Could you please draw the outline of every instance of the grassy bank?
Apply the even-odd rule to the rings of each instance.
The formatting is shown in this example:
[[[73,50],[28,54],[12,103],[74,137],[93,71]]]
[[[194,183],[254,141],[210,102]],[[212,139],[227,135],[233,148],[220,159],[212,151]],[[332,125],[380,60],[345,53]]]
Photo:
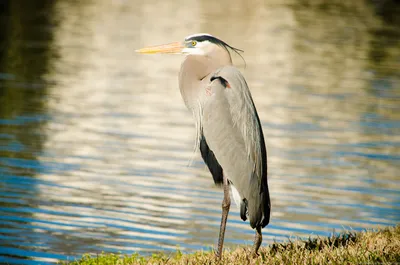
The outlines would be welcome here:
[[[120,256],[112,254],[107,254],[95,256],[85,256],[81,260],[61,264],[79,265],[144,264],[177,264],[181,265],[192,264],[300,264],[389,264],[400,263],[400,226],[392,228],[388,228],[378,231],[372,231],[356,233],[349,233],[327,238],[322,238],[310,239],[306,241],[295,241],[287,243],[277,243],[260,249],[260,256],[257,258],[253,258],[251,252],[250,247],[240,247],[232,251],[225,251],[224,257],[220,263],[216,261],[212,252],[205,252],[201,251],[190,254],[182,254],[179,252],[169,255],[161,254],[155,254],[150,257],[143,257],[136,254],[131,256]]]

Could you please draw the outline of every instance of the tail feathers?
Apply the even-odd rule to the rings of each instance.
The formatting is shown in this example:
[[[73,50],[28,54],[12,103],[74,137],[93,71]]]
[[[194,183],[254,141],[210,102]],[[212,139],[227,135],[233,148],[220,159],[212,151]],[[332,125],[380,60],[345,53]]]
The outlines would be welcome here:
[[[263,217],[261,221],[261,227],[263,228],[269,224],[270,218],[270,205],[268,200],[268,205],[264,206],[264,213]]]
[[[266,192],[261,192],[260,196],[252,199],[255,199],[253,200],[248,202],[248,213],[250,221],[250,226],[253,228],[259,227],[264,228],[269,223],[270,219],[270,210],[271,210],[269,194],[268,191]]]
[[[262,201],[261,206],[263,210],[263,217],[261,221],[261,227],[263,228],[268,225],[270,220],[271,206],[270,198],[269,193],[268,186],[261,194],[264,199]]]
[[[271,202],[269,198],[269,193],[268,188],[265,193],[265,190],[262,194],[262,195],[264,198],[261,203],[261,207],[263,210],[263,217],[261,221],[261,227],[263,228],[269,224],[269,220],[271,215]]]

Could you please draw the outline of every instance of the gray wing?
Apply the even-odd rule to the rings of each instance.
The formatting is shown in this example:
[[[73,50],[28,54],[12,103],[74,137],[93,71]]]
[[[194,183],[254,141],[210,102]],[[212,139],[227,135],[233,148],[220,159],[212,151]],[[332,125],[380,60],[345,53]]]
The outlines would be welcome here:
[[[270,201],[267,180],[267,159],[264,138],[259,118],[246,82],[239,70],[231,66],[227,66],[219,69],[214,73],[206,77],[207,85],[202,100],[202,117],[200,134],[207,144],[208,149],[212,151],[215,160],[231,183],[238,191],[242,200],[241,211],[242,220],[246,217],[246,210],[252,227],[263,227],[268,224],[270,215]]]

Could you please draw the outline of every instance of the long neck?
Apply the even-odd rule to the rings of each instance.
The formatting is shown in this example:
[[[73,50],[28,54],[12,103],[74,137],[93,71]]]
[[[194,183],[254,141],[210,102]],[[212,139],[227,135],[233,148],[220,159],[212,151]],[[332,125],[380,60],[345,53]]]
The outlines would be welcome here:
[[[207,55],[188,55],[182,63],[179,75],[179,85],[181,94],[184,101],[186,105],[189,109],[193,111],[196,106],[196,102],[200,92],[202,88],[201,84],[203,79],[207,76],[223,66],[232,65],[231,58],[228,51],[227,51],[222,47],[217,47]]]

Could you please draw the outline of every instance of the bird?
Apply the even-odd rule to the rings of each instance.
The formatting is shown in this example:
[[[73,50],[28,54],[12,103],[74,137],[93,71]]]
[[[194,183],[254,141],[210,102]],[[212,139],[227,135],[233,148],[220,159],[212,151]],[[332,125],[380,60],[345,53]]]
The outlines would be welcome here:
[[[142,54],[181,54],[185,56],[180,68],[179,77],[179,88],[186,107],[192,112],[195,123],[196,133],[195,150],[200,149],[200,153],[212,176],[215,184],[223,188],[222,212],[216,257],[221,260],[222,254],[226,224],[231,203],[230,193],[240,209],[240,216],[243,221],[249,220],[251,228],[255,229],[255,236],[252,251],[255,256],[259,256],[258,251],[262,241],[262,234],[261,229],[268,225],[270,221],[271,206],[267,176],[267,152],[261,123],[247,83],[242,73],[233,65],[232,52],[240,54],[241,50],[232,46],[212,35],[204,33],[189,35],[181,41],[139,49],[135,51]]]

